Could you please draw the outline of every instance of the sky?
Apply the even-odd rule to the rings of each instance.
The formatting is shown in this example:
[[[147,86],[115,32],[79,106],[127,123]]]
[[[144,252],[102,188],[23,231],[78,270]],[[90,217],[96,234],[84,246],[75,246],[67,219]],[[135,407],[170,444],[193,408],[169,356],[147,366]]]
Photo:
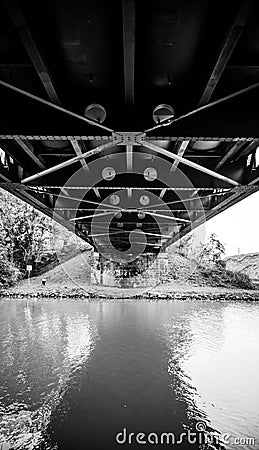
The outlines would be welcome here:
[[[215,233],[218,238],[226,248],[226,256],[228,256],[240,253],[246,253],[259,252],[259,192],[256,192],[215,217],[206,222],[205,231],[207,238],[211,233]]]

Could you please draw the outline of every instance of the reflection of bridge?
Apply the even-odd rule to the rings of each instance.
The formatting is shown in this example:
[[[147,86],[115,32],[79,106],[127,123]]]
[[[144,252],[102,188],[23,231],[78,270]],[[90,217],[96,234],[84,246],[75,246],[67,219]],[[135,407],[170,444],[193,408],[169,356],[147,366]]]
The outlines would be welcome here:
[[[143,231],[136,238],[136,245],[142,245],[145,252],[156,251],[188,232],[190,228],[219,213],[258,189],[259,91],[259,34],[259,6],[256,1],[215,2],[196,0],[168,1],[139,0],[105,1],[32,2],[1,0],[0,5],[0,81],[1,108],[0,133],[1,160],[0,169],[1,186],[50,216],[55,212],[56,219],[85,239],[105,250],[107,233],[118,252],[128,250],[129,231],[136,229]],[[158,104],[170,104],[176,112],[159,109],[153,123],[152,114]],[[97,103],[105,107],[93,110],[84,115],[86,106]],[[98,220],[92,229],[91,224],[94,214]],[[107,216],[111,223],[107,229]]]

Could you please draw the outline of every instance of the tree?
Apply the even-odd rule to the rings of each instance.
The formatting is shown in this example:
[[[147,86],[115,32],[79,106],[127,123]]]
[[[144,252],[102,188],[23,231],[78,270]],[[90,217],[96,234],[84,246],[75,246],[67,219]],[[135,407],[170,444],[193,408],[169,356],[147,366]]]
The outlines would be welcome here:
[[[222,264],[222,257],[225,253],[225,249],[224,245],[220,242],[215,233],[212,233],[209,238],[207,242],[202,246],[201,255],[201,262],[206,263],[210,263],[218,265]]]
[[[27,264],[37,261],[44,248],[44,240],[51,234],[52,226],[52,220],[29,205],[21,201],[12,195],[0,189],[0,223],[1,233],[0,244],[1,246],[0,251],[10,262],[15,264],[20,270],[25,270]]]
[[[66,256],[89,248],[89,245],[84,242],[73,233],[54,221],[28,204],[19,199],[13,195],[0,188],[0,253],[3,268],[5,263],[17,268],[21,273],[26,274],[26,264],[33,264],[33,274],[37,273],[39,269],[43,269],[49,262],[58,261],[60,257]]]

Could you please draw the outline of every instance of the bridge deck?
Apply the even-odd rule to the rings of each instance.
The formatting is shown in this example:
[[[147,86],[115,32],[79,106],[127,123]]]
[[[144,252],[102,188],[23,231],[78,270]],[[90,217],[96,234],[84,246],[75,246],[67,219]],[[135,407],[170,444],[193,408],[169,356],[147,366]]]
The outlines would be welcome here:
[[[156,253],[204,221],[258,190],[259,92],[259,4],[255,1],[216,2],[199,0],[161,0],[157,2],[150,0],[76,1],[39,2],[0,0],[0,185],[74,231],[101,252],[109,254],[112,246],[118,254],[136,252]],[[155,107],[162,104],[170,105],[176,113],[167,122],[154,122],[152,117]],[[84,116],[85,108],[92,104],[102,104],[107,118],[102,122],[100,116]]]

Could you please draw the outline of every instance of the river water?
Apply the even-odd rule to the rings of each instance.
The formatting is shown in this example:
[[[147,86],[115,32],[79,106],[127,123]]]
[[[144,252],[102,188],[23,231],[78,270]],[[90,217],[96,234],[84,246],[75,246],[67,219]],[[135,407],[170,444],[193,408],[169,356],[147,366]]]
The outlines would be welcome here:
[[[22,449],[61,450],[138,448],[170,448],[189,449],[203,448],[259,449],[259,303],[203,301],[135,301],[33,300],[1,299],[0,332],[0,443],[0,449]]]

